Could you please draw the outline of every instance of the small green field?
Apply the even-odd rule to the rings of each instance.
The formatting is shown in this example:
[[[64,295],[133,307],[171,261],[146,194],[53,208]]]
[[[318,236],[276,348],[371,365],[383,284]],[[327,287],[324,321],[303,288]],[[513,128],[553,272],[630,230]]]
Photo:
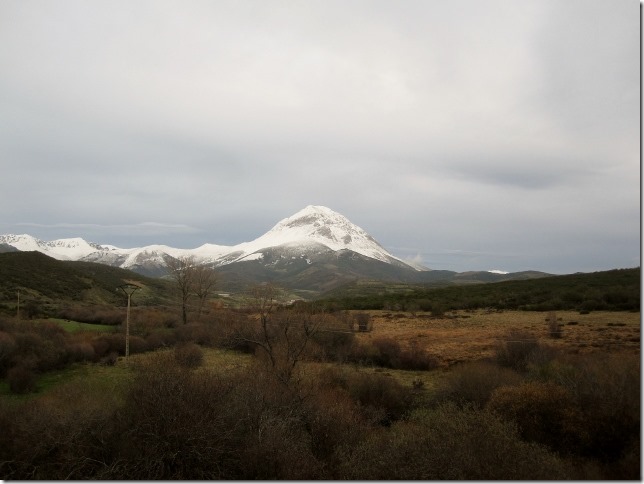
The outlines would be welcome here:
[[[77,363],[66,368],[41,374],[38,378],[35,392],[26,394],[15,394],[10,392],[9,385],[6,380],[0,380],[0,398],[6,401],[19,402],[39,397],[67,384],[81,383],[85,389],[95,388],[101,392],[118,393],[124,393],[127,387],[126,383],[130,381],[134,374],[131,367],[126,364],[119,364],[112,366],[107,366],[95,364]]]
[[[47,318],[49,319],[36,320],[36,322],[52,322],[59,325],[66,331],[70,333],[83,332],[114,332],[119,328],[113,325],[93,324],[85,323],[57,318]]]
[[[153,352],[131,355],[127,361],[124,357],[119,357],[117,363],[113,366],[90,363],[77,363],[63,369],[47,372],[39,375],[35,392],[26,394],[15,394],[10,391],[7,379],[0,380],[0,399],[18,402],[36,398],[66,384],[82,383],[87,388],[94,388],[111,392],[124,393],[134,374],[134,369],[137,364],[152,358],[155,353],[166,352],[171,352],[173,349],[164,349]],[[252,356],[228,350],[208,348],[203,348],[204,356],[203,368],[208,370],[225,372],[244,367],[252,360]],[[87,326],[98,326],[96,325],[83,325]]]

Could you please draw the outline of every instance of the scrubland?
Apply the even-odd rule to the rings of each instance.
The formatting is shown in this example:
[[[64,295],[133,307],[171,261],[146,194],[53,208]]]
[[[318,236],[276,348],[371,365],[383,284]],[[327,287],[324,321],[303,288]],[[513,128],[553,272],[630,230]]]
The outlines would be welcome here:
[[[114,332],[98,332],[70,322],[0,319],[0,478],[9,479],[640,479],[640,313],[590,312],[457,311],[440,314],[395,311],[321,312],[296,307],[288,310],[251,311],[212,309],[199,320],[184,325],[174,313],[157,309],[133,310],[129,358],[124,358],[124,328],[115,325]]]

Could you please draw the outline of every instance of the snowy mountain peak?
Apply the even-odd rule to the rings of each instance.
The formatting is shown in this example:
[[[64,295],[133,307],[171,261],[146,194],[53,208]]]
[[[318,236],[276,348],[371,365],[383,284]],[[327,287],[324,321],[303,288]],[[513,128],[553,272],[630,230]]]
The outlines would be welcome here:
[[[268,232],[252,242],[238,246],[247,254],[264,248],[290,244],[301,244],[314,243],[321,244],[334,251],[343,250],[351,250],[357,253],[385,262],[398,264],[403,262],[387,252],[377,241],[361,228],[351,222],[344,216],[324,206],[309,205],[295,214],[280,221]]]
[[[28,234],[17,235],[11,234],[5,235],[0,235],[0,242],[11,246],[21,251],[42,251],[42,246],[46,243]]]

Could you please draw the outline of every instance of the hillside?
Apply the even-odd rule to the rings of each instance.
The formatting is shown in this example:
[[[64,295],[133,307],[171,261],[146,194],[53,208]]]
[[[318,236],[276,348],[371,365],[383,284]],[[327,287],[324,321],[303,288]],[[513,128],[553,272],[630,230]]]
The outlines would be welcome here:
[[[581,274],[576,274],[494,282],[483,284],[458,284],[453,280],[445,287],[403,284],[390,284],[372,281],[359,281],[351,283],[327,293],[320,301],[326,304],[347,309],[401,309],[442,310],[485,308],[531,310],[640,310],[640,267]]]
[[[97,304],[122,304],[123,297],[117,292],[117,287],[129,281],[141,286],[143,290],[137,293],[139,303],[155,304],[167,299],[169,284],[162,279],[152,279],[127,270],[89,262],[67,261],[58,261],[39,252],[9,252],[0,254],[0,300],[6,308],[15,304],[18,289],[24,302],[30,300],[43,303],[62,302],[62,301]]]

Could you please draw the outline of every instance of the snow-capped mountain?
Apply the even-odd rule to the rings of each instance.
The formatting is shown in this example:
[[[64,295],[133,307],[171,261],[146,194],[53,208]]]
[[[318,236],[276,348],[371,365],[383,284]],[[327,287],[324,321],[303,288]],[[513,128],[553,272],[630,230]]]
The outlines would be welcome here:
[[[80,238],[62,239],[46,242],[27,235],[0,235],[0,242],[22,251],[38,251],[60,260],[80,260],[100,263],[132,270],[149,275],[160,275],[164,273],[168,258],[191,256],[199,263],[220,267],[239,262],[249,262],[254,261],[268,265],[303,259],[309,264],[323,255],[353,253],[400,268],[416,271],[416,269],[390,254],[369,234],[342,215],[326,207],[310,205],[295,214],[280,221],[268,232],[254,240],[233,246],[206,244],[194,249],[179,249],[161,245],[155,245],[138,248],[125,249],[87,242]]]
[[[265,234],[251,242],[240,244],[234,248],[243,252],[242,259],[268,248],[286,245],[301,247],[305,248],[313,244],[319,244],[333,251],[349,250],[373,259],[396,265],[409,266],[388,252],[370,235],[365,231],[351,222],[344,216],[326,207],[310,205],[290,217],[283,219]]]
[[[22,235],[4,235],[0,236],[0,242],[13,247],[21,251],[36,251],[44,253],[58,260],[79,260],[92,253],[106,249],[97,244],[87,242],[81,238],[75,238],[61,239],[50,241],[44,241],[26,234]]]

